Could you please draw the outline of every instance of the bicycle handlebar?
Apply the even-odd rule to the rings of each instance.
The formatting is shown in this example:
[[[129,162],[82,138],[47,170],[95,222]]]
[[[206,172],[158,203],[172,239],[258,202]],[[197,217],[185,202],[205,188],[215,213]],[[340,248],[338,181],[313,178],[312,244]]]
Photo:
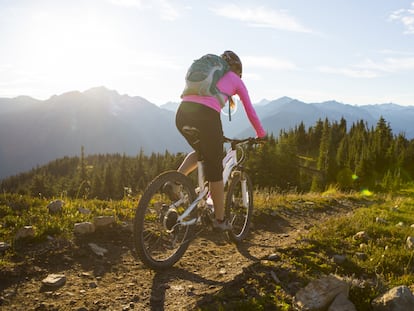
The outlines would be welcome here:
[[[233,139],[223,136],[224,142],[226,143],[230,143],[231,145],[231,149],[234,150],[239,149],[241,150],[241,154],[239,160],[238,158],[237,165],[238,165],[244,162],[245,158],[245,153],[241,145],[246,144],[250,146],[257,144],[265,143],[265,139],[261,138],[257,138],[250,137],[243,139]]]
[[[235,139],[224,136],[224,142],[226,143],[230,143],[233,145],[240,145],[246,143],[247,143],[250,145],[263,143],[264,142],[264,138],[250,137],[243,139]]]

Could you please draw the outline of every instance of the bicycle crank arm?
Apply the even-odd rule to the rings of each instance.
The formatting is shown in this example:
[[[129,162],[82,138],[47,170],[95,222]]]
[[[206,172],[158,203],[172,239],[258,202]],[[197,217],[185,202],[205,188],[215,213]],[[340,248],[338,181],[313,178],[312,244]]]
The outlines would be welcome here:
[[[178,217],[177,222],[180,223],[186,223],[182,221],[184,219],[189,216],[189,215],[197,205],[203,198],[206,195],[207,191],[208,190],[206,190],[199,194],[199,195],[191,205],[185,210],[183,214]]]

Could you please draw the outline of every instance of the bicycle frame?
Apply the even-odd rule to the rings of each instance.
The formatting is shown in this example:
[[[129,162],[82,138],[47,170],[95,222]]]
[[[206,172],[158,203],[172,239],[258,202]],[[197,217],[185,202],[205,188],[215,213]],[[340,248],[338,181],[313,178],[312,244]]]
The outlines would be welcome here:
[[[198,196],[183,213],[179,216],[176,223],[185,226],[194,224],[200,220],[200,217],[192,219],[188,221],[183,221],[194,209],[199,203],[207,194],[209,190],[209,186],[206,186],[204,172],[203,161],[198,161],[197,164],[198,182],[198,186],[199,192]],[[223,181],[224,185],[228,182],[232,169],[240,162],[237,158],[237,146],[232,144],[227,151],[226,155],[223,159]],[[242,180],[243,205],[247,206],[248,202],[247,195],[245,195],[247,191],[246,182]],[[179,206],[182,202],[182,198],[173,205]]]
[[[195,186],[191,178],[177,171],[167,171],[160,174],[152,180],[142,195],[135,213],[134,226],[134,239],[137,253],[140,258],[147,266],[156,270],[169,268],[177,262],[184,254],[192,240],[205,230],[214,230],[214,209],[211,208],[209,183],[205,180],[204,165],[200,157],[197,165],[197,183]],[[240,140],[224,138],[224,142],[231,144],[222,160],[223,170],[223,182],[225,183],[224,216],[231,226],[230,230],[223,232],[228,238],[236,243],[243,241],[249,232],[249,227],[253,213],[253,186],[249,174],[244,169],[242,165],[248,153],[245,144],[251,147],[260,142],[255,138],[249,138]],[[168,183],[175,183],[177,188],[167,188]],[[189,130],[190,134],[196,134],[198,132]]]

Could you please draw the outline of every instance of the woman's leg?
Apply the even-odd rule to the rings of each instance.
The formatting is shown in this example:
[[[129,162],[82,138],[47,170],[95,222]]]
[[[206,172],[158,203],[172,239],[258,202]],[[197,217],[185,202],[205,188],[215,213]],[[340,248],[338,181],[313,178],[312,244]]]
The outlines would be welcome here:
[[[224,213],[224,185],[223,180],[219,180],[221,181],[209,182],[211,196],[214,204],[215,218],[218,220],[223,220],[225,216]],[[187,155],[178,169],[178,171],[186,175],[190,174],[193,170],[197,168],[197,155],[195,150]]]
[[[178,169],[178,171],[184,174],[184,175],[188,175],[197,168],[197,155],[195,151],[191,151],[186,157]]]
[[[224,187],[223,180],[219,181],[213,182],[208,183],[210,184],[210,191],[214,206],[215,218],[218,220],[224,220]]]

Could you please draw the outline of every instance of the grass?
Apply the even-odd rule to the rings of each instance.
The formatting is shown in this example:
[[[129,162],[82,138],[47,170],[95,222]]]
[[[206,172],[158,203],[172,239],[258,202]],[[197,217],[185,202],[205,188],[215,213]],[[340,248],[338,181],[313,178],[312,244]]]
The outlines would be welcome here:
[[[72,239],[74,224],[79,222],[92,221],[95,216],[114,216],[118,222],[129,220],[133,218],[136,205],[136,201],[131,199],[119,201],[86,200],[82,199],[74,200],[64,199],[65,204],[61,214],[50,214],[47,208],[50,200],[36,198],[14,194],[2,194],[0,197],[0,241],[10,244],[14,243],[14,237],[18,230],[24,226],[33,226],[35,230],[34,242],[46,240],[48,236]],[[87,209],[91,213],[80,213],[79,208]]]
[[[353,214],[332,219],[321,226],[313,229],[309,235],[309,247],[321,257],[330,258],[335,254],[342,254],[346,256],[346,261],[341,265],[333,267],[326,272],[335,272],[345,276],[350,276],[357,280],[367,280],[371,283],[361,281],[359,285],[352,286],[350,295],[359,310],[367,309],[371,300],[377,296],[383,289],[399,285],[413,285],[414,277],[413,250],[406,247],[406,241],[407,237],[414,234],[414,229],[409,225],[414,224],[414,199],[407,197],[389,198],[380,204],[376,204],[356,210]],[[365,231],[368,237],[365,242],[354,239],[355,232]],[[379,216],[382,221],[377,221]]]
[[[242,276],[243,281],[237,281],[219,294],[209,306],[203,306],[198,310],[240,310],[236,299],[231,299],[235,293],[249,293],[249,295],[236,297],[246,305],[248,310],[293,310],[292,298],[298,288],[288,288],[289,284],[299,283],[301,288],[312,280],[328,274],[337,274],[348,280],[350,287],[349,297],[358,310],[371,310],[371,301],[386,290],[399,285],[414,285],[414,250],[406,247],[407,236],[414,236],[414,202],[413,189],[406,189],[397,195],[374,194],[366,192],[346,194],[331,190],[322,194],[311,193],[300,195],[293,193],[277,194],[270,191],[255,193],[256,212],[291,211],[302,209],[314,210],[325,209],[335,201],[344,203],[349,202],[361,206],[352,213],[330,219],[313,228],[294,245],[277,250],[280,259],[276,262],[262,261],[253,265],[252,270]],[[355,233],[365,231],[368,238],[364,241],[359,241],[354,238]],[[269,274],[273,270],[282,282],[278,285]],[[333,259],[335,255],[345,256],[346,260],[337,264]]]
[[[414,222],[414,187],[393,195],[358,193],[341,193],[332,188],[322,194],[318,193],[298,194],[293,192],[281,194],[273,191],[255,191],[255,213],[264,215],[280,211],[313,211],[329,209],[335,203],[360,205],[353,213],[333,218],[313,228],[292,246],[277,250],[280,259],[276,262],[262,261],[254,264],[227,287],[217,294],[207,308],[201,306],[199,310],[291,310],[293,296],[296,290],[314,279],[326,274],[335,273],[349,279],[350,287],[350,298],[358,310],[370,310],[370,301],[386,289],[399,285],[410,285],[414,283],[414,250],[406,248],[406,240],[408,236],[414,236],[414,230],[411,226]],[[26,225],[32,225],[37,229],[32,243],[40,242],[51,236],[72,239],[74,223],[85,221],[92,221],[94,216],[111,215],[119,222],[133,219],[137,200],[129,198],[121,201],[79,200],[64,199],[65,205],[62,214],[50,215],[46,207],[50,200],[3,193],[0,197],[0,241],[14,245],[13,238],[18,229]],[[354,234],[363,230],[368,237],[365,241],[356,240]],[[11,265],[10,256],[3,256],[0,260],[0,267]],[[336,255],[346,256],[346,260],[338,264],[332,259]],[[281,283],[275,282],[270,271],[275,271]],[[83,214],[78,211],[80,207],[88,209],[91,214]],[[19,252],[18,248],[12,247],[8,253]]]

